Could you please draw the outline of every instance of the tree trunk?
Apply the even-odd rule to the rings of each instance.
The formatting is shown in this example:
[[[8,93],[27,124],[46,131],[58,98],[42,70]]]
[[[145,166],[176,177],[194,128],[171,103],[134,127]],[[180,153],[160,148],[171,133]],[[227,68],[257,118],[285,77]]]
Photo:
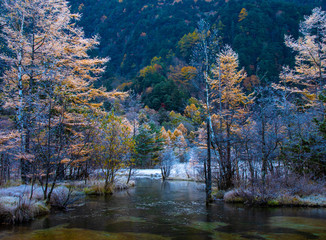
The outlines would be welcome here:
[[[226,155],[226,170],[227,170],[226,174],[225,185],[225,189],[229,189],[229,188],[233,187],[233,181],[232,183],[233,177],[233,173],[231,159],[231,138],[230,127],[227,123],[227,138]]]
[[[210,202],[212,202],[212,189],[211,170],[211,139],[210,134],[211,136],[210,129],[210,122],[208,117],[207,122],[207,173],[206,190],[206,204]]]
[[[262,153],[262,179],[263,187],[265,187],[265,181],[267,169],[267,163],[266,150],[265,133],[265,121],[266,120],[262,119],[262,137],[261,135],[262,147],[261,151]]]
[[[132,171],[132,167],[130,166],[128,175],[127,184],[129,183],[131,177]]]

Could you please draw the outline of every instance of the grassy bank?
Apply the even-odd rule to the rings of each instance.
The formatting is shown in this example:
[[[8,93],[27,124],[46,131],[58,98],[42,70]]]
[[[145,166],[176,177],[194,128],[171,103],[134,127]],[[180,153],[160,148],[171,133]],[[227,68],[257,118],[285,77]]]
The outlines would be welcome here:
[[[223,197],[224,202],[229,203],[242,203],[247,205],[258,206],[280,207],[285,206],[291,206],[314,207],[326,207],[326,198],[325,194],[316,194],[305,196],[294,195],[290,195],[286,193],[280,194],[276,194],[278,195],[273,197],[262,194],[255,193],[251,191],[240,189],[235,189],[225,193]]]
[[[33,189],[32,199],[31,196],[31,185],[13,184],[16,186],[7,186],[0,189],[0,223],[11,224],[16,224],[33,220],[37,217],[48,214],[53,209],[67,210],[68,208],[80,203],[85,199],[85,195],[100,195],[111,194],[117,191],[124,190],[135,185],[135,181],[130,181],[127,185],[125,179],[118,179],[115,183],[111,184],[106,191],[104,187],[104,181],[98,180],[88,181],[86,184],[84,181],[62,182],[53,191],[49,204],[45,204],[42,187],[36,185]]]
[[[276,178],[268,177],[264,185],[261,181],[256,181],[246,186],[239,186],[239,187],[226,192],[218,191],[214,194],[216,199],[223,199],[227,203],[241,203],[254,206],[267,206],[274,207],[291,206],[314,207],[326,207],[326,186],[324,181],[312,181],[311,178],[293,175],[292,176],[280,177]]]
[[[110,183],[108,187],[106,189],[104,180],[96,180],[90,181],[86,184],[82,184],[77,188],[79,188],[87,195],[105,195],[112,194],[117,191],[125,190],[131,187],[135,187],[135,181],[131,181],[127,184],[125,179],[117,179],[114,183]]]
[[[44,204],[44,202],[40,201],[25,199],[27,198],[8,196],[0,196],[0,219],[1,223],[5,223],[12,224],[19,223],[31,220],[36,217],[48,214],[50,211],[49,207]]]

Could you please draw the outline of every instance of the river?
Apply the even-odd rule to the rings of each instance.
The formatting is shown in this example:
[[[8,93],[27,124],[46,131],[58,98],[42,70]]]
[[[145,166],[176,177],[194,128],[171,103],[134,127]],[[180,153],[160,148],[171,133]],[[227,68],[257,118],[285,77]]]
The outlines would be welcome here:
[[[57,212],[35,220],[30,223],[23,224],[16,226],[0,226],[0,239],[7,240],[101,240],[160,239],[172,239],[179,240],[192,239],[196,240],[223,239],[326,239],[326,209],[320,208],[253,208],[240,205],[226,204],[221,201],[212,204],[206,207],[205,200],[204,185],[199,183],[183,181],[163,181],[156,179],[141,178],[136,180],[136,187],[125,191],[118,192],[111,196],[105,197],[87,197],[83,206],[64,212]]]

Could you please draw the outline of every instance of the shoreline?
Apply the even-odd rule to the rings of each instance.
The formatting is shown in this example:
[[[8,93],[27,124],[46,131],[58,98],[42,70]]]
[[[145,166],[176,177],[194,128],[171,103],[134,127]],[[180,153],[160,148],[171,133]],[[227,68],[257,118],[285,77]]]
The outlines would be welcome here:
[[[58,182],[50,202],[47,206],[43,199],[43,194],[40,187],[35,184],[33,198],[29,200],[31,185],[23,185],[0,188],[0,223],[5,224],[17,224],[30,221],[38,217],[50,214],[53,209],[64,211],[68,209],[81,199],[85,199],[87,195],[109,195],[114,194],[114,192],[126,190],[135,186],[135,179],[147,178],[152,179],[161,179],[160,169],[135,169],[132,179],[127,185],[126,180],[126,176],[123,170],[118,174],[115,181],[108,190],[104,190],[104,180],[89,180],[85,183],[84,181],[72,181]],[[326,208],[326,195],[317,193],[303,196],[293,195],[286,193],[278,193],[273,196],[266,194],[261,194],[256,191],[254,192],[247,189],[234,189],[227,191],[219,191],[213,187],[213,202],[223,201],[226,204],[240,204],[251,207],[270,207],[274,208],[291,207],[322,208]],[[167,181],[183,181],[203,183],[203,181],[185,176],[175,174],[165,180]]]

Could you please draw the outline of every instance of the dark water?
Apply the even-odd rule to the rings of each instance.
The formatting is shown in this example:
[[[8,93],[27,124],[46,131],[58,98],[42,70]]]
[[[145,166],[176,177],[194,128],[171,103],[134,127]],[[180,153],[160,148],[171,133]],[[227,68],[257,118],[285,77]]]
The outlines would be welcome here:
[[[78,240],[141,239],[194,239],[198,240],[211,239],[326,239],[326,209],[314,208],[250,208],[239,205],[231,205],[218,202],[206,207],[204,203],[205,198],[204,185],[191,182],[172,181],[163,183],[159,180],[147,179],[137,179],[136,187],[125,191],[116,193],[109,197],[88,197],[84,206],[65,212],[61,212],[36,220],[31,223],[13,227],[0,226],[0,238],[6,240],[27,240],[32,239],[41,240]]]

